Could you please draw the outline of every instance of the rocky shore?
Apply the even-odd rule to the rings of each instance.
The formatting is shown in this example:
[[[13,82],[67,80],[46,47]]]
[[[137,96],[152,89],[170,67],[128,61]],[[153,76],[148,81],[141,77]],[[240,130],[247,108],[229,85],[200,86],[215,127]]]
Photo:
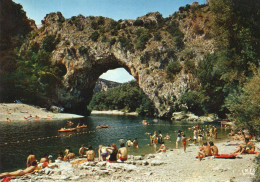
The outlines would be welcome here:
[[[46,109],[38,107],[25,104],[11,103],[1,103],[0,106],[0,122],[6,121],[4,122],[7,122],[9,118],[10,120],[8,121],[26,121],[25,118],[25,117],[29,117],[30,115],[34,117],[37,115],[39,118],[36,120],[42,120],[51,119],[49,120],[56,119],[68,119],[81,118],[85,116],[83,116],[74,114],[64,113],[56,113],[48,111]],[[34,119],[33,117],[32,120]]]
[[[143,156],[129,156],[128,161],[115,163],[101,162],[93,162],[83,161],[85,159],[76,159],[73,161],[67,162],[56,161],[55,163],[59,166],[53,169],[45,168],[37,172],[38,173],[28,175],[22,178],[16,179],[11,181],[40,181],[44,182],[51,181],[90,181],[166,181],[177,182],[181,181],[186,182],[209,182],[213,181],[224,182],[233,182],[238,181],[248,182],[253,180],[255,171],[256,164],[254,162],[255,155],[246,154],[238,156],[236,159],[217,159],[213,157],[208,157],[199,162],[195,157],[199,148],[193,145],[188,147],[185,154],[182,149],[168,149],[166,153],[150,154]],[[234,146],[226,146],[227,144],[236,143],[238,141],[225,141],[216,144],[221,154],[228,154],[234,151],[237,148]],[[81,164],[73,165],[74,161],[82,162]],[[259,148],[259,143],[255,145]]]

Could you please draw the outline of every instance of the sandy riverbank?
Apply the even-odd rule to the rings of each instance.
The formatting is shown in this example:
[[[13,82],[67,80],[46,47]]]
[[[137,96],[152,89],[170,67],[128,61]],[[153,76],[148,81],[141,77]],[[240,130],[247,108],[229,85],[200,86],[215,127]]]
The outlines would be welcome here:
[[[102,111],[92,110],[91,114],[96,115],[125,115],[138,116],[138,113],[136,112],[126,112],[115,110]]]
[[[47,168],[39,171],[38,173],[29,175],[23,178],[23,180],[30,181],[83,181],[139,181],[147,182],[145,181],[190,182],[249,182],[253,180],[254,176],[254,172],[256,165],[253,161],[256,155],[252,154],[244,154],[235,159],[216,159],[212,157],[208,157],[199,162],[195,157],[199,147],[197,146],[189,146],[185,154],[182,149],[168,149],[166,153],[153,154],[149,154],[145,156],[129,156],[129,160],[124,163],[92,162],[87,162],[77,165],[72,165],[68,162],[57,162],[58,168],[52,169]],[[225,141],[216,144],[221,154],[228,154],[232,152],[236,149],[236,146],[225,146],[229,143],[237,143],[237,141],[230,141],[232,142]],[[259,149],[260,145],[256,144]],[[75,159],[79,161],[83,159]]]
[[[8,118],[12,121],[25,121],[24,117],[27,117],[31,115],[34,116],[36,115],[39,116],[39,120],[46,119],[66,119],[81,118],[85,116],[83,116],[74,114],[64,113],[57,113],[49,112],[41,108],[36,107],[24,104],[12,103],[4,103],[0,104],[0,122],[7,121],[7,117]]]

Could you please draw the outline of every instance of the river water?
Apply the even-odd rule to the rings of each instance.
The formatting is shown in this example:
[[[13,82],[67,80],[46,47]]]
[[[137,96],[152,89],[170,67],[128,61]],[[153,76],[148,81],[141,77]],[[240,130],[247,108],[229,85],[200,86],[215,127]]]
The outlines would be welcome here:
[[[96,152],[99,144],[106,145],[110,145],[114,143],[119,147],[121,141],[125,142],[129,138],[133,139],[138,137],[139,149],[130,148],[129,154],[142,155],[149,153],[154,153],[154,149],[152,146],[148,146],[149,142],[149,135],[146,133],[152,133],[160,130],[164,136],[168,133],[172,139],[165,141],[167,148],[175,148],[175,144],[178,130],[184,131],[187,137],[192,135],[191,124],[183,123],[172,123],[171,121],[161,120],[155,120],[154,118],[150,118],[131,116],[107,116],[95,115],[93,116],[72,120],[74,123],[74,127],[79,123],[89,126],[85,129],[81,129],[71,133],[61,134],[57,130],[67,125],[67,120],[56,120],[36,121],[32,121],[1,123],[0,128],[0,172],[9,171],[26,168],[26,160],[28,151],[32,150],[39,161],[42,155],[45,153],[52,154],[56,159],[59,152],[64,151],[67,146],[70,146],[74,153],[78,156],[78,150],[82,144],[87,145],[91,144]],[[219,133],[218,140],[227,135],[228,131],[223,131],[219,129]],[[109,125],[109,128],[99,129],[95,128],[99,125]],[[141,120],[145,119],[150,123],[147,125],[142,125]]]

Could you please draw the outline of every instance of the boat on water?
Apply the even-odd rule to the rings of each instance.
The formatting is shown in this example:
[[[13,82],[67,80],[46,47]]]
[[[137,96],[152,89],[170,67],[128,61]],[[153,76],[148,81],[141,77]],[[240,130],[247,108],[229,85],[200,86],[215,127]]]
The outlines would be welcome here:
[[[108,128],[108,125],[102,125],[104,126],[99,125],[95,128],[99,129],[104,128]]]
[[[71,132],[76,130],[76,128],[71,128],[65,129],[67,128],[60,128],[62,129],[58,130],[58,132]]]

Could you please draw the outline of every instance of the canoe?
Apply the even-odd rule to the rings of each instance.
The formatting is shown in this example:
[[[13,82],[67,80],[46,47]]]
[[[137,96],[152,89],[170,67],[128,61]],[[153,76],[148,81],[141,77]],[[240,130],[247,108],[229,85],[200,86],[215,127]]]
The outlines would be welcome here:
[[[63,129],[57,130],[60,132],[68,132],[75,131],[77,129],[75,128],[72,128],[68,129]]]
[[[104,128],[108,128],[108,125],[103,125],[105,126],[98,126],[95,128],[99,129]]]

